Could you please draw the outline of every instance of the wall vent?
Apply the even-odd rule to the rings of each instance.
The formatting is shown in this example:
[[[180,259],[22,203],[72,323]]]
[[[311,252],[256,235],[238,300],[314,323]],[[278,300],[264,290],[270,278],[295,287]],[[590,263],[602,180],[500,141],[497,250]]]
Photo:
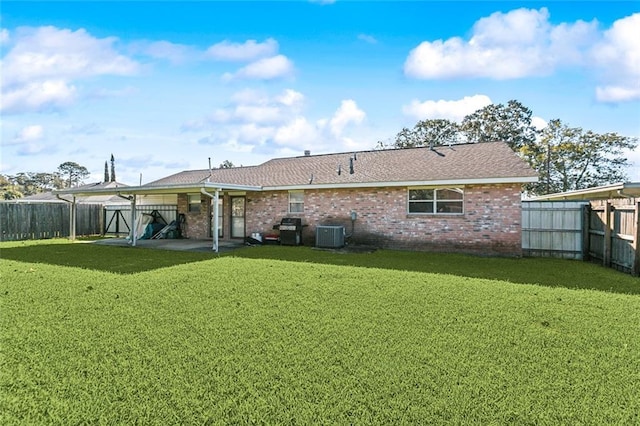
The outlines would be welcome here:
[[[323,248],[342,248],[345,244],[345,230],[344,226],[316,226],[316,247]]]

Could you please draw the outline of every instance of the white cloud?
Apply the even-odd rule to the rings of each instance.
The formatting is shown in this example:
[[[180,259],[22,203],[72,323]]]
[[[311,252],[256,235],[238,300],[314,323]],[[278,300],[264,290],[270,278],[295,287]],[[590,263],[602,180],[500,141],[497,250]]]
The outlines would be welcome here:
[[[411,51],[404,65],[404,73],[410,77],[427,79],[470,78],[482,77],[500,80],[551,74],[558,66],[583,62],[584,50],[593,42],[596,32],[596,22],[586,23],[580,20],[573,24],[563,24],[555,27],[549,23],[549,14],[546,8],[535,10],[522,8],[505,13],[498,12],[477,21],[472,30],[472,36],[468,41],[456,36],[447,40],[425,41]]]
[[[290,155],[311,147],[315,152],[335,150],[336,146],[355,146],[356,142],[351,134],[365,119],[366,113],[359,108],[354,100],[343,100],[331,117],[313,121],[304,116],[302,109],[305,97],[302,93],[289,89],[273,95],[261,91],[246,89],[235,93],[230,98],[231,102],[226,108],[218,108],[207,119],[190,121],[183,124],[183,130],[212,130],[211,136],[201,139],[201,143],[217,145],[235,152],[249,152],[270,155]],[[207,123],[209,128],[201,129],[202,123]],[[371,142],[367,140],[369,148]]]
[[[542,118],[537,116],[533,116],[531,119],[531,123],[534,128],[538,130],[542,130],[548,125],[547,121]]]
[[[291,89],[286,89],[283,94],[280,95],[275,98],[277,101],[284,105],[292,107],[294,106],[298,106],[302,104],[304,100],[304,95],[301,93]]]
[[[44,135],[44,129],[42,125],[30,125],[21,129],[15,136],[14,141],[18,143],[25,143],[38,141],[42,139]]]
[[[299,116],[277,129],[273,139],[278,144],[293,147],[306,146],[310,141],[314,141],[318,137],[316,127],[307,121],[305,117]]]
[[[604,85],[597,87],[596,92],[597,99],[604,102],[619,102],[636,100],[640,99],[640,42],[640,12],[616,21],[611,28],[604,33],[601,41],[594,46],[591,53],[593,59],[603,74]]]
[[[74,31],[48,26],[39,28],[21,27],[13,34],[12,47],[2,60],[3,75],[2,84],[2,111],[6,113],[15,113],[33,111],[43,111],[68,106],[76,100],[76,88],[72,81],[102,75],[131,75],[137,73],[139,69],[138,63],[117,52],[114,47],[117,39],[112,37],[100,39],[93,37],[83,29]]]
[[[101,75],[131,75],[138,72],[139,66],[136,62],[116,52],[113,46],[117,39],[113,37],[99,39],[92,36],[83,29],[74,31],[47,26],[36,28],[20,28],[16,34],[16,41],[12,48],[3,59],[3,85],[27,82],[37,79],[67,79],[80,78]]]
[[[135,51],[157,59],[166,60],[174,64],[181,64],[196,56],[196,51],[192,47],[163,40],[164,41],[148,42],[139,42],[131,45],[131,49]]]
[[[4,28],[0,30],[0,44],[3,44],[1,45],[8,43],[10,40],[10,34],[8,30]]]
[[[16,153],[19,155],[30,155],[40,153],[46,151],[47,147],[42,143],[44,138],[44,129],[42,125],[31,125],[24,127],[16,133],[11,143],[3,145],[17,145]]]
[[[260,59],[240,69],[234,73],[228,73],[223,76],[223,79],[227,81],[239,79],[272,80],[290,76],[293,72],[293,62],[283,55],[279,55],[271,57]]]
[[[238,105],[233,112],[234,119],[244,122],[248,122],[268,124],[278,123],[287,118],[282,109],[275,105]]]
[[[276,40],[270,38],[261,43],[255,41],[257,40],[248,40],[243,43],[233,43],[227,40],[221,42],[211,46],[207,50],[207,56],[217,60],[226,61],[251,61],[260,58],[272,56],[278,51],[278,44]]]
[[[57,109],[71,105],[76,100],[76,88],[63,80],[46,80],[44,81],[37,81],[12,88],[3,91],[0,109],[3,113],[8,113],[37,112]]]
[[[403,106],[402,110],[404,114],[417,120],[432,119],[447,119],[457,122],[461,122],[464,117],[492,103],[491,99],[485,95],[475,95],[465,97],[459,100],[439,100],[437,101],[429,100],[422,102],[413,99],[410,104]]]
[[[337,137],[341,136],[345,127],[351,124],[359,124],[366,118],[366,114],[363,110],[359,109],[355,101],[350,99],[342,101],[340,106],[333,115],[328,124],[333,135]]]
[[[376,38],[370,35],[364,34],[359,34],[358,37],[359,40],[364,41],[371,44],[375,44],[378,42]]]

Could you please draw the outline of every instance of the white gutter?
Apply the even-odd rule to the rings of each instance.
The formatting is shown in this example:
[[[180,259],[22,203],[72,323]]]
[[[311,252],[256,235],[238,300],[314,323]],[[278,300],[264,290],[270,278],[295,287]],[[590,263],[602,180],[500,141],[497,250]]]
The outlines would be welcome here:
[[[636,197],[640,196],[640,182],[629,182],[625,183],[619,183],[597,187],[583,189],[545,195],[529,198],[530,201],[557,200],[585,200],[602,199],[615,198],[616,194],[622,197]],[[639,191],[635,195],[627,191],[634,190]]]

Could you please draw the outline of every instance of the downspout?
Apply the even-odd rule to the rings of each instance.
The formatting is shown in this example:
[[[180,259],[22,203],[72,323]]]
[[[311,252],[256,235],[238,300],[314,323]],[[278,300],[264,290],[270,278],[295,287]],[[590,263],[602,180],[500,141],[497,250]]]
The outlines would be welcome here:
[[[74,194],[72,201],[61,197],[59,194],[56,194],[56,197],[60,200],[70,204],[70,224],[69,235],[70,233],[69,239],[74,242],[76,238],[76,198]]]
[[[216,187],[214,195],[211,194],[204,189],[206,188],[201,188],[201,193],[211,198],[211,202],[213,205],[213,220],[212,231],[213,241],[212,250],[217,253],[219,252],[218,225],[218,209],[219,189]]]
[[[635,196],[624,192],[624,187],[623,189],[617,190],[617,194],[621,196],[621,197],[628,198],[635,198]]]

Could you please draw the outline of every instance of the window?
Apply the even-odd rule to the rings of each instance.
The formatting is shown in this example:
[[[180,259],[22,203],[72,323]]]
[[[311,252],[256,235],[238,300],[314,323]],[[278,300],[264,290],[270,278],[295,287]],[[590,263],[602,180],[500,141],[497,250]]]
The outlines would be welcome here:
[[[198,213],[200,212],[201,202],[201,198],[199,194],[194,194],[196,195],[188,195],[189,208],[189,212],[194,213]]]
[[[302,213],[304,210],[304,192],[289,192],[289,213]]]
[[[432,189],[410,189],[409,193],[408,212],[418,214],[463,214],[463,189],[459,188],[434,188]]]

